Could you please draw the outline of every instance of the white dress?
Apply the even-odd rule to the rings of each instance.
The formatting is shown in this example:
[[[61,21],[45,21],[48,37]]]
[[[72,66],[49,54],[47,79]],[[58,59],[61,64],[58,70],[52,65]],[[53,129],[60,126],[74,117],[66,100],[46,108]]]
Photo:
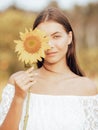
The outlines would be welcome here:
[[[65,95],[47,95],[35,94],[31,93],[29,111],[29,117],[26,130],[98,130],[98,95],[92,96],[83,96]],[[10,107],[14,95],[15,89],[13,85],[8,84],[4,89],[2,96],[2,100],[0,104],[0,125],[2,124]],[[19,130],[23,130],[24,121],[23,123],[26,107],[26,103],[27,97],[24,102],[23,112],[21,118],[19,128]]]

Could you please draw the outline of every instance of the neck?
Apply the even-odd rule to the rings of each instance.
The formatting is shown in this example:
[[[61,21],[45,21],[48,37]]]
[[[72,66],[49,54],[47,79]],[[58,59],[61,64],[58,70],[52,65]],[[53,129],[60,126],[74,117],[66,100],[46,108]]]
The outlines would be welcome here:
[[[46,76],[51,77],[62,76],[66,75],[66,77],[72,74],[72,73],[69,68],[66,64],[66,62],[61,63],[63,62],[60,62],[51,64],[47,63],[44,63],[42,69],[41,69],[45,77]]]

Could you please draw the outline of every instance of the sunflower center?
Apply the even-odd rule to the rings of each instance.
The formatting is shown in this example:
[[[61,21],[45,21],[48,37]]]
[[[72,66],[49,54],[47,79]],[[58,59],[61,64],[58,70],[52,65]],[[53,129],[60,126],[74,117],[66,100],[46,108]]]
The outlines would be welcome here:
[[[34,53],[38,51],[41,47],[41,42],[39,37],[35,36],[30,36],[27,38],[26,39],[24,42],[24,47],[26,51],[33,54]]]

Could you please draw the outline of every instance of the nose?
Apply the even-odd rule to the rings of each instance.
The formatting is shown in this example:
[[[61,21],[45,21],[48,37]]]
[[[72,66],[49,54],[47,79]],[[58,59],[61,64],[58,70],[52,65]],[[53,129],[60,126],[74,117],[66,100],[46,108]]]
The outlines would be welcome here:
[[[48,43],[51,48],[55,47],[54,46],[53,42],[50,40],[49,43]]]

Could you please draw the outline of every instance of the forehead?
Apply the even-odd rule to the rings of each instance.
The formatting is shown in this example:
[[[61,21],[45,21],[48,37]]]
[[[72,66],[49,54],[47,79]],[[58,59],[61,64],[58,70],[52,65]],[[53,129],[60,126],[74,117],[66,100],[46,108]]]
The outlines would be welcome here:
[[[41,23],[36,27],[39,29],[46,32],[48,34],[50,34],[56,32],[61,32],[61,33],[65,32],[65,31],[64,27],[60,24],[54,21],[46,21]]]

